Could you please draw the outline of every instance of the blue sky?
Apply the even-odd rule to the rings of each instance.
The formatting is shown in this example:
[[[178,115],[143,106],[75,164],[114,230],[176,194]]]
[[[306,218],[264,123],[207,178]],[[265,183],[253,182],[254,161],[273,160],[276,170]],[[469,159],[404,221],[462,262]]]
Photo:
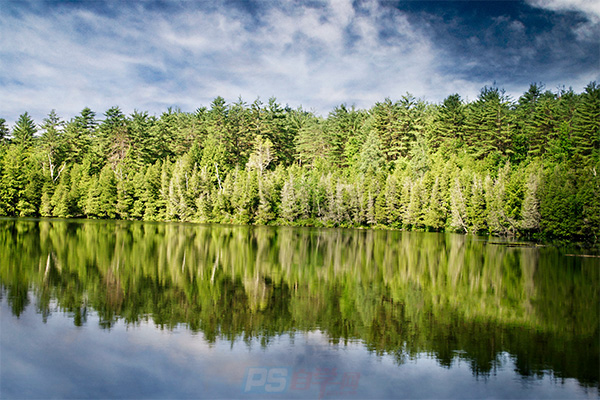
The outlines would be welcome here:
[[[249,104],[258,98],[265,102],[274,95],[280,103],[325,114],[341,103],[367,108],[387,97],[395,99],[408,92],[427,101],[438,102],[454,92],[473,100],[483,86],[496,83],[516,99],[534,82],[543,82],[550,91],[564,85],[580,92],[589,81],[600,80],[600,2],[593,0],[461,1],[270,1],[69,1],[57,2],[0,0],[0,116],[11,124],[27,110],[39,124],[52,108],[66,121],[88,106],[101,116],[109,107],[117,105],[128,114],[136,109],[158,115],[172,105],[188,112],[207,105],[218,95],[233,103],[240,97]]]

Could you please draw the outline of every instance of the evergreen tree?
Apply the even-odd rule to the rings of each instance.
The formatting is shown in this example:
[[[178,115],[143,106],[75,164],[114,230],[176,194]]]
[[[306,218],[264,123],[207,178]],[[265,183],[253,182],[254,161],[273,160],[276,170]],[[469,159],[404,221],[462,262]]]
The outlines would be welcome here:
[[[0,146],[3,145],[8,138],[9,134],[9,129],[4,118],[0,118]]]
[[[198,221],[202,222],[350,226],[385,226],[410,229],[451,230],[509,235],[534,234],[598,240],[600,146],[600,86],[593,81],[579,95],[571,89],[553,93],[534,83],[515,105],[501,89],[486,86],[474,102],[465,102],[455,93],[438,105],[427,104],[407,94],[396,101],[388,99],[365,111],[340,105],[324,119],[304,110],[280,106],[274,98],[265,105],[258,100],[249,106],[241,100],[229,106],[222,97],[215,98],[209,109],[201,107],[191,114],[170,108],[158,118],[137,111],[127,118],[117,106],[109,109],[100,125],[88,107],[65,125],[53,110],[44,118],[38,140],[35,123],[25,112],[13,128],[10,142],[5,121],[0,119],[0,214],[12,216],[43,216]]]
[[[47,181],[46,181],[43,186],[42,190],[42,194],[40,202],[40,207],[39,214],[43,217],[51,217],[53,208],[51,202],[52,197],[54,190],[54,185]]]
[[[467,201],[464,195],[464,189],[458,176],[453,179],[454,181],[450,192],[451,206],[451,217],[450,228],[467,233],[469,233],[469,220],[467,216]]]
[[[141,198],[144,204],[144,211],[143,220],[154,221],[160,220],[160,216],[162,209],[162,204],[160,198],[162,161],[158,161],[149,167],[146,172],[144,182],[144,190]]]
[[[116,180],[113,169],[109,165],[105,165],[102,169],[98,181],[99,190],[98,205],[98,216],[102,218],[107,218],[112,219],[116,218],[117,188]]]
[[[373,173],[379,170],[383,165],[384,160],[381,151],[381,145],[377,134],[373,129],[367,137],[367,139],[361,149],[358,159],[358,164],[357,166],[358,170],[364,173]]]
[[[295,150],[297,158],[302,165],[309,167],[314,166],[319,159],[329,159],[331,156],[331,149],[323,130],[322,122],[316,118],[309,118],[299,130],[295,140]]]
[[[334,164],[342,166],[348,166],[360,149],[361,145],[364,140],[363,136],[363,126],[368,115],[365,111],[355,109],[353,105],[349,110],[346,105],[342,104],[334,109],[323,123],[323,130],[324,146],[327,147],[327,156]],[[300,136],[300,131],[297,136]]]
[[[98,126],[98,136],[97,143],[101,149],[101,152],[106,158],[114,170],[125,158],[131,145],[131,141],[129,131],[129,122],[119,107],[115,106],[106,111],[104,121]]]
[[[439,176],[435,178],[435,180],[430,195],[429,206],[426,211],[424,217],[424,225],[435,231],[441,231],[446,225],[446,215],[447,213],[445,201],[443,195]]]
[[[434,120],[434,126],[432,130],[432,134],[429,141],[433,149],[442,148],[443,153],[448,153],[462,148],[464,144],[465,124],[466,120],[465,111],[465,107],[459,95],[454,94],[449,96],[445,99],[440,107],[438,107],[438,112]]]
[[[145,169],[139,169],[135,174],[132,180],[133,199],[133,203],[131,207],[131,211],[130,216],[135,219],[139,220],[143,218],[145,211],[146,205],[144,201],[145,189]]]
[[[16,145],[19,145],[26,148],[32,145],[34,140],[34,136],[37,131],[36,125],[27,112],[23,113],[25,114],[21,114],[14,127],[12,133],[12,138],[11,142]]]
[[[42,190],[44,183],[44,178],[41,169],[30,159],[29,163],[25,165],[25,175],[26,183],[22,195],[18,201],[16,209],[18,216],[25,217],[32,217],[39,216]]]
[[[116,185],[117,193],[116,210],[117,214],[120,219],[128,219],[132,218],[133,207],[135,200],[135,189],[134,182],[126,176],[125,176],[118,180]]]
[[[499,153],[504,155],[512,153],[511,144],[511,118],[510,109],[511,103],[502,90],[495,87],[486,87],[482,89],[478,98],[475,102],[470,104],[468,108],[466,126],[469,139],[468,145],[470,150],[476,158],[482,158]]]
[[[541,184],[541,171],[539,171],[534,167],[528,176],[526,183],[524,199],[522,205],[522,209],[521,213],[522,217],[521,224],[521,228],[527,232],[534,233],[539,231],[541,218],[540,213],[539,189]]]
[[[564,165],[557,165],[545,178],[544,183],[541,189],[540,212],[540,224],[542,231],[551,235],[561,237],[567,237],[575,234],[578,230],[578,219],[582,212],[581,206],[577,198],[577,192],[575,189],[575,180],[573,171]]]
[[[46,158],[51,180],[56,183],[62,171],[66,167],[65,158],[66,144],[64,138],[64,122],[60,120],[54,109],[52,110],[44,120],[41,127],[43,131],[40,141]]]
[[[585,89],[574,115],[574,130],[573,128],[575,153],[578,158],[580,158],[583,165],[590,164],[589,160],[593,157],[595,162],[600,161],[600,84],[592,81]]]
[[[4,157],[2,168],[2,176],[0,180],[0,215],[13,216],[18,216],[20,211],[18,205],[20,201],[24,199],[27,182],[27,176],[26,165],[28,153],[24,143],[10,146]]]
[[[385,190],[384,194],[385,200],[385,210],[384,214],[386,218],[385,220],[386,224],[392,227],[400,228],[402,224],[401,193],[401,181],[394,172],[394,174],[389,174],[386,180]]]
[[[480,177],[475,174],[472,179],[470,194],[467,203],[467,215],[471,227],[471,231],[476,233],[487,230],[487,214],[488,212],[483,183]]]
[[[600,169],[600,162],[594,167],[588,167],[583,170],[578,177],[578,184],[579,188],[576,196],[577,203],[581,205],[582,213],[578,216],[579,228],[577,233],[585,237],[594,238],[594,242],[597,243],[600,236],[600,177],[598,173]]]
[[[99,185],[97,176],[91,177],[86,198],[86,202],[84,208],[86,214],[88,218],[100,218],[101,216],[100,202],[101,190]]]
[[[72,202],[70,195],[71,184],[70,173],[71,172],[68,166],[62,173],[51,200],[52,212],[52,216],[63,218],[71,217]]]

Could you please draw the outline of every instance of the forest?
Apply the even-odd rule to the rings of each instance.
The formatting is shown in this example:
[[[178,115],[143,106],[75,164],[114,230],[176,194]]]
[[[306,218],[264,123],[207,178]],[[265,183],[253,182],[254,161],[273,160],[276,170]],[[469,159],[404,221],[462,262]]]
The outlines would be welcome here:
[[[63,121],[53,109],[39,125],[25,111],[11,128],[0,118],[0,216],[78,218],[197,222],[202,223],[382,228],[427,231],[445,231],[540,238],[583,239],[597,244],[600,240],[600,84],[591,81],[579,94],[572,89],[547,90],[543,84],[533,84],[516,101],[496,86],[485,86],[475,100],[467,101],[454,93],[438,104],[426,102],[407,93],[398,100],[385,99],[366,110],[341,104],[324,117],[312,112],[279,104],[275,98],[245,103],[241,98],[231,104],[219,96],[208,106],[189,112],[171,108],[157,116],[138,110],[127,116],[116,105],[100,116],[87,107],[71,120]]]

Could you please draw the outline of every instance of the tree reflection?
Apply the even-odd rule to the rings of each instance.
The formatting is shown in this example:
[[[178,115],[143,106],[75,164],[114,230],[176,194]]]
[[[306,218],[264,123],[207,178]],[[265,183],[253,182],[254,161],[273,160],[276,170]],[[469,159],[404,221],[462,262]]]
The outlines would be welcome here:
[[[14,315],[18,317],[30,302],[29,296],[35,296],[37,309],[45,318],[58,308],[72,316],[75,326],[85,324],[90,309],[99,314],[101,327],[111,328],[118,319],[133,324],[150,320],[162,329],[171,329],[182,324],[194,332],[201,332],[208,341],[259,338],[266,347],[276,335],[297,331],[322,330],[334,344],[360,339],[371,352],[393,355],[399,363],[427,352],[448,368],[458,360],[468,361],[474,374],[490,375],[508,353],[522,376],[542,375],[549,370],[558,378],[576,377],[583,385],[598,385],[599,268],[594,258],[564,257],[558,249],[508,247],[471,236],[398,232],[175,224],[58,220],[25,221],[1,220],[0,225],[0,282]]]

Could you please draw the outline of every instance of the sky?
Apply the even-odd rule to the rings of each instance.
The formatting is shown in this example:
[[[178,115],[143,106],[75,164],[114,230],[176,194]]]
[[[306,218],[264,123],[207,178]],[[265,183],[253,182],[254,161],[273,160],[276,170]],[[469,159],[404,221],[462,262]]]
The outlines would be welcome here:
[[[367,109],[388,97],[395,100],[407,93],[434,104],[456,92],[465,100],[475,100],[483,86],[497,85],[516,100],[534,83],[541,83],[552,92],[563,86],[581,92],[590,81],[600,81],[600,0],[416,1],[339,0],[311,1],[245,0],[217,1],[84,1],[0,0],[0,116],[11,125],[26,111],[40,124],[53,108],[63,120],[69,120],[87,106],[96,112],[99,120],[111,106],[118,106],[127,114],[137,110],[159,115],[170,107],[192,112],[221,96],[228,102],[276,99],[280,104],[309,110],[324,116],[341,104]]]

